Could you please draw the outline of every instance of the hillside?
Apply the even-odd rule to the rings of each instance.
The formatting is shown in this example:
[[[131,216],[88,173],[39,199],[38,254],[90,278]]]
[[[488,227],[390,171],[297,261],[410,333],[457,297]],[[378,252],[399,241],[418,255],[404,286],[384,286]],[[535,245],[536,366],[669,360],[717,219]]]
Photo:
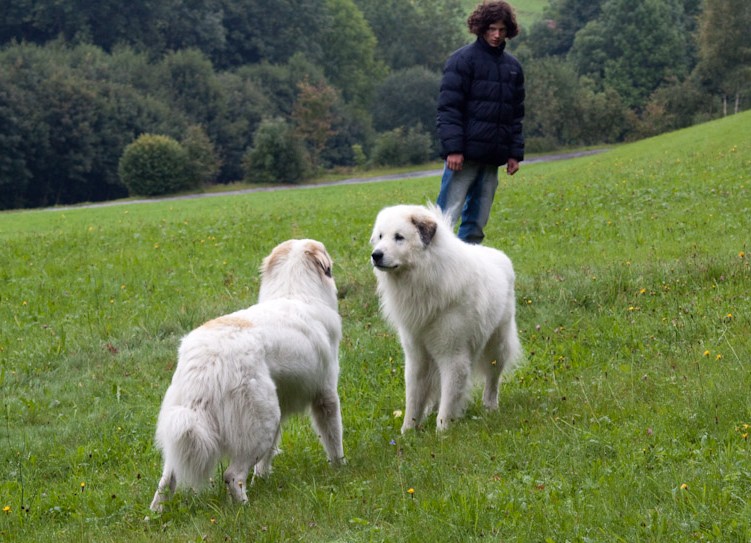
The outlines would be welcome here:
[[[476,393],[465,418],[444,435],[436,436],[431,418],[425,430],[402,436],[399,432],[404,399],[403,356],[398,339],[379,314],[368,241],[374,217],[382,206],[434,200],[440,179],[436,177],[80,209],[0,213],[0,386],[5,412],[0,453],[0,538],[4,541],[348,541],[748,541],[751,537],[750,466],[751,312],[751,116],[749,112],[572,160],[524,165],[518,175],[501,179],[486,242],[507,252],[516,269],[517,317],[527,362],[501,385],[499,412],[485,413]],[[252,485],[247,506],[231,504],[220,482],[199,493],[181,492],[160,516],[147,510],[162,467],[152,440],[158,409],[174,370],[176,346],[187,331],[216,316],[253,304],[257,296],[259,263],[279,241],[303,236],[322,240],[332,254],[345,335],[340,348],[340,384],[347,467],[332,471],[306,419],[288,420],[271,476]]]

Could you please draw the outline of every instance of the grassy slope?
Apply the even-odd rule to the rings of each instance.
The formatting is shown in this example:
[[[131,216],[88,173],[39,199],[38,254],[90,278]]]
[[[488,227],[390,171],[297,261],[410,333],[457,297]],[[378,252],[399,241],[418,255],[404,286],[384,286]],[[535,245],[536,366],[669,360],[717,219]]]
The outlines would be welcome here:
[[[397,339],[378,314],[367,241],[373,216],[384,205],[432,200],[439,184],[435,178],[101,208],[0,214],[0,385],[5,420],[0,431],[0,508],[0,536],[3,540],[178,541],[194,540],[415,541],[618,541],[747,541],[751,535],[749,491],[750,355],[751,114],[747,113],[573,161],[528,165],[516,177],[502,179],[488,232],[488,242],[507,251],[517,268],[518,318],[528,361],[502,388],[500,414],[485,414],[475,400],[466,419],[442,437],[428,430],[401,438],[395,411],[403,408],[402,357]],[[147,508],[162,466],[151,440],[158,406],[172,372],[177,341],[183,333],[207,319],[254,302],[259,261],[279,240],[302,236],[321,239],[335,258],[344,328],[340,383],[349,467],[333,472],[304,419],[289,421],[272,478],[253,487],[247,508],[226,503],[223,488],[212,488],[198,496],[180,495],[164,515],[154,519]]]

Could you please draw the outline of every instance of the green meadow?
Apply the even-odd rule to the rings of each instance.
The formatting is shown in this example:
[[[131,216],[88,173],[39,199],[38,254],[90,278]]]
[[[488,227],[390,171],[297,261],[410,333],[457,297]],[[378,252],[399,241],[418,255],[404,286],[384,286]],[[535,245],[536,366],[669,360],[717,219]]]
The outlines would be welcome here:
[[[419,541],[586,542],[749,542],[751,531],[751,111],[725,119],[572,160],[524,165],[514,178],[502,175],[486,242],[507,252],[516,266],[518,322],[527,361],[502,384],[498,413],[485,413],[477,390],[465,418],[439,436],[431,418],[425,430],[399,435],[404,400],[402,354],[398,339],[379,314],[368,241],[373,218],[384,205],[433,201],[440,181],[437,177],[97,207],[0,213],[0,541],[318,542]],[[152,438],[160,402],[172,376],[179,338],[204,321],[255,303],[260,262],[279,241],[300,236],[322,240],[333,257],[343,325],[340,385],[347,467],[331,469],[306,417],[288,420],[272,475],[251,487],[247,506],[231,503],[219,483],[199,493],[180,492],[158,516],[148,509],[162,466]]]

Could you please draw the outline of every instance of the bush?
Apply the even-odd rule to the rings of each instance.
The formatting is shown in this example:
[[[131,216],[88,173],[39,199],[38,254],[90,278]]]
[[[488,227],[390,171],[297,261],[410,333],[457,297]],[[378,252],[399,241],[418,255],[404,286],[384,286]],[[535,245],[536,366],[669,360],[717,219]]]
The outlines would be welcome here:
[[[422,125],[406,130],[402,127],[386,132],[378,136],[372,154],[371,161],[374,166],[400,166],[412,164],[420,164],[430,161],[433,155],[431,136],[426,132],[422,130]]]
[[[126,147],[119,162],[118,171],[121,180],[128,189],[131,195],[152,196],[168,194],[195,188],[196,184],[191,179],[189,173],[187,152],[181,144],[172,138],[162,135],[143,134]]]
[[[248,150],[243,161],[245,173],[243,178],[247,182],[262,182],[295,183],[304,179],[308,171],[306,151],[303,144],[283,119],[264,120],[254,135],[253,147]]]

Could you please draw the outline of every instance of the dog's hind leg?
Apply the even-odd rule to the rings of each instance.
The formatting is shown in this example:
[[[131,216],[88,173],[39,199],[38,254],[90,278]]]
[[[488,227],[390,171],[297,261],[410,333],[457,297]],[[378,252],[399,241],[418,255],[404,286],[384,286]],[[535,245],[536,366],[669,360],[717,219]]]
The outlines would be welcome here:
[[[515,320],[511,319],[500,325],[491,338],[481,358],[478,362],[480,371],[485,378],[485,385],[483,395],[483,405],[490,410],[495,410],[498,406],[498,396],[501,374],[512,370],[517,364],[522,355],[522,348],[518,336]]]
[[[228,426],[226,447],[231,461],[224,473],[224,482],[229,493],[237,501],[244,503],[248,500],[246,491],[248,474],[253,466],[261,462],[270,470],[270,463],[281,426],[281,412],[274,382],[266,372],[259,372],[236,389],[233,393],[237,399],[230,410],[232,423]]]
[[[268,476],[272,470],[272,462],[274,457],[279,453],[279,449],[278,449],[281,437],[281,421],[277,428],[272,446],[269,450],[254,467],[254,478],[259,477],[263,478]]]
[[[163,503],[169,499],[174,492],[176,487],[176,479],[173,469],[167,464],[165,464],[162,476],[159,482],[158,487],[151,502],[150,509],[155,512],[161,512],[163,509]]]
[[[330,463],[335,466],[346,463],[344,456],[342,440],[342,423],[339,398],[336,390],[331,390],[321,393],[323,394],[312,403],[311,416],[314,427],[326,451]]]
[[[495,411],[498,407],[498,397],[500,378],[502,371],[502,360],[497,356],[493,356],[489,358],[485,358],[480,362],[481,366],[480,370],[485,379],[483,394],[483,404],[486,409]]]
[[[490,340],[477,362],[475,368],[484,378],[483,403],[484,407],[489,410],[496,410],[498,406],[498,397],[500,378],[504,368],[505,363],[504,352],[500,337],[500,333],[496,332]]]
[[[234,451],[231,456],[231,461],[223,476],[228,493],[237,501],[243,503],[248,501],[246,489],[247,485],[247,478],[251,468],[255,465],[263,464],[267,473],[271,471],[270,463],[274,453],[276,434],[272,428],[256,428],[255,432],[245,436],[246,441],[244,446]]]

